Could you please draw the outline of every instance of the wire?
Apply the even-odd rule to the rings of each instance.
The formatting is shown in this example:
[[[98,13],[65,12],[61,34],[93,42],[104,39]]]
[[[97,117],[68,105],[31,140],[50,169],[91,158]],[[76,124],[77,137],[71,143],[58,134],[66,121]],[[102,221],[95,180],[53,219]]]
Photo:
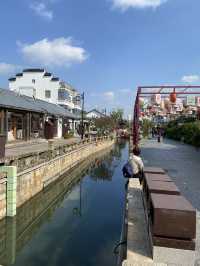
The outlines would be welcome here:
[[[119,251],[117,250],[119,246],[126,244],[127,244],[127,241],[121,241],[123,242],[119,242],[115,247],[113,251],[114,254],[119,254]]]

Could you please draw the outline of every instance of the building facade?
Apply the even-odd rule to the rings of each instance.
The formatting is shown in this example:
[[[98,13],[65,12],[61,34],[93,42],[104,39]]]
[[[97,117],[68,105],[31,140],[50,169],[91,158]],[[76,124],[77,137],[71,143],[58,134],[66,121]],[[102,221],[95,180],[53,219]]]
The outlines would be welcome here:
[[[76,115],[71,113],[62,107],[58,105],[50,103],[49,102],[19,94],[10,90],[0,88],[0,134],[6,135],[6,141],[9,142],[27,140],[39,138],[60,138],[68,132],[69,128],[69,119],[73,121],[77,119]]]
[[[61,81],[58,77],[54,77],[52,74],[42,69],[31,68],[33,69],[24,69],[22,73],[19,73],[9,79],[9,89],[19,94],[20,95],[24,95],[45,101],[51,103],[60,105],[72,113],[80,116],[81,108],[81,99],[80,95],[77,90],[76,90],[70,85],[66,83]]]
[[[101,118],[106,117],[106,114],[99,111],[95,109],[90,110],[88,113],[87,111],[86,118],[90,119],[97,118]]]

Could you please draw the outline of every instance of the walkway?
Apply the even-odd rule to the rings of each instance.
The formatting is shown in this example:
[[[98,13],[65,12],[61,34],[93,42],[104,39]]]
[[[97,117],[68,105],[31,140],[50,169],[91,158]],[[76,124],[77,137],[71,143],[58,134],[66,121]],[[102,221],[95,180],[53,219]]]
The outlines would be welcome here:
[[[156,166],[164,168],[172,178],[181,191],[184,196],[188,199],[197,210],[197,255],[196,253],[197,259],[195,266],[200,266],[200,151],[193,147],[182,143],[170,140],[166,140],[165,139],[163,143],[159,143],[155,140],[146,140],[142,145],[142,154],[145,166]]]
[[[6,157],[15,156],[19,156],[27,153],[34,152],[41,152],[47,150],[48,150],[48,141],[39,139],[41,140],[35,141],[31,141],[18,143],[10,145],[11,144],[7,145],[6,150]],[[80,141],[80,138],[72,138],[68,139],[54,139],[54,146],[59,146],[68,144],[77,143]]]

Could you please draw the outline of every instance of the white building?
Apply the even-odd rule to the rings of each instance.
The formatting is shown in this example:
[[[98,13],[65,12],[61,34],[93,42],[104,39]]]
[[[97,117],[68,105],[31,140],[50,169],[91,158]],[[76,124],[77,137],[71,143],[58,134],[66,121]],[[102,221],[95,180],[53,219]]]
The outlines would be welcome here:
[[[75,114],[80,115],[81,111],[81,97],[79,93],[70,85],[64,82],[60,82],[60,84],[58,92],[58,99],[57,103],[65,108],[71,112]]]
[[[87,111],[86,117],[90,119],[95,118],[100,118],[105,117],[107,116],[103,113],[95,109],[90,110],[88,113]]]
[[[32,69],[24,69],[22,73],[15,74],[17,75],[9,79],[9,86],[10,90],[14,91],[20,94],[25,95],[46,101],[51,103],[58,104],[64,107],[72,113],[79,115],[81,110],[81,99],[80,95],[77,90],[75,90],[72,86],[65,83],[61,81],[58,77],[54,77],[52,74],[47,72],[43,69],[38,69],[34,68]]]
[[[63,82],[57,77],[55,77],[44,69],[30,68],[32,69],[24,69],[22,73],[18,73],[15,77],[11,77],[9,80],[9,89],[16,92],[21,95],[24,95],[59,105],[63,107],[75,115],[76,115],[77,119],[68,119],[70,129],[76,132],[79,123],[79,119],[81,111],[81,99],[80,95],[77,90],[75,90],[72,86],[67,84]],[[61,136],[61,125],[59,125],[60,130],[58,135]],[[61,124],[61,121],[58,122]]]

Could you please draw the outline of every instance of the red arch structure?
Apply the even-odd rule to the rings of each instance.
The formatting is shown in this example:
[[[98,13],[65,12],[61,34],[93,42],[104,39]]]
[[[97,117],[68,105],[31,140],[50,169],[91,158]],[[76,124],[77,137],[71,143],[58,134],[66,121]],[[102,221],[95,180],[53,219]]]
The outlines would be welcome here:
[[[190,95],[194,95],[199,96],[200,94],[200,86],[196,86],[182,85],[176,86],[169,85],[171,86],[139,86],[137,90],[137,93],[135,101],[133,119],[133,145],[134,147],[139,145],[139,123],[140,111],[140,107],[139,100],[140,102],[140,97],[151,97],[152,95],[159,94],[165,96],[170,96],[170,94],[174,93],[178,96],[177,97]]]

